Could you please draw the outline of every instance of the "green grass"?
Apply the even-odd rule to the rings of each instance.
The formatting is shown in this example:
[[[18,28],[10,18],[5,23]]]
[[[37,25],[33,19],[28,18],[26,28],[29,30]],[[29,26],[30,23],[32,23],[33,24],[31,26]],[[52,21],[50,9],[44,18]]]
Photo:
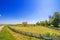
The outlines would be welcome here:
[[[15,40],[43,40],[41,39],[40,39],[32,37],[27,36],[20,34],[14,32],[9,29],[8,29],[11,34],[17,39]]]
[[[12,28],[19,31],[27,32],[28,34],[28,32],[31,33],[35,33],[43,35],[44,38],[51,38],[51,37],[55,40],[55,39],[58,40],[59,39],[58,36],[60,36],[60,31],[46,27],[42,26],[28,26],[24,27],[20,26],[11,26],[11,28]],[[19,37],[23,40],[24,39],[28,39],[28,40],[30,39],[26,36],[17,34],[17,35],[14,33],[12,34],[16,37],[18,36]],[[34,39],[34,37],[32,37],[31,40],[40,40],[38,39]],[[14,35],[14,34],[15,34],[16,35]],[[42,40],[43,40],[43,39],[42,38]]]
[[[14,32],[9,29],[7,28],[9,27],[4,27],[2,31],[0,33],[0,40],[41,40],[43,39],[39,39],[32,37],[27,36],[20,34]],[[45,27],[41,26],[37,26],[33,27],[35,26],[23,27],[15,26],[11,26],[11,28],[15,28],[14,29],[26,32],[35,33],[40,34],[44,34],[48,32],[49,34],[46,35],[50,36],[48,35],[53,33],[53,35],[57,34],[60,35],[60,32],[54,29],[52,29]]]
[[[57,36],[55,35],[60,35],[60,31],[54,29],[46,28],[48,27],[38,26],[33,27],[35,26],[25,27],[13,26],[15,27],[11,27],[17,30],[23,31],[26,32],[33,33],[42,34],[42,35],[48,32],[49,33],[52,35]]]
[[[4,27],[2,31],[0,33],[0,40],[16,40],[12,35],[7,29],[7,27]]]

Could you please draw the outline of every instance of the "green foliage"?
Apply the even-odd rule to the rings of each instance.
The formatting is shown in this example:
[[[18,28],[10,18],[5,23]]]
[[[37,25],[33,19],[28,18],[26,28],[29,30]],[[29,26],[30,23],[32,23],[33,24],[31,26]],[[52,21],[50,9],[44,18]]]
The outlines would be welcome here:
[[[60,27],[60,13],[59,12],[55,12],[52,16],[49,16],[49,21],[45,20],[46,21],[41,21],[36,23],[37,25],[48,26],[54,27],[52,26],[56,27]]]
[[[58,25],[59,29],[60,27],[60,22]]]
[[[42,22],[41,20],[40,25],[45,26],[45,24],[43,20]]]
[[[51,36],[49,32],[48,32],[44,34],[46,37],[50,37]]]
[[[54,14],[50,19],[50,24],[54,25],[55,27],[59,27],[58,26],[60,22],[60,16],[59,12],[55,12]]]
[[[0,33],[0,40],[16,40],[12,35],[7,29],[7,27],[4,27],[2,31]]]
[[[45,21],[41,21],[36,23],[37,25],[48,26],[48,21],[46,19]]]
[[[44,23],[46,27],[47,25],[48,27],[48,21],[46,19]]]
[[[18,24],[14,25],[17,26],[22,27],[22,24]]]
[[[50,26],[53,27],[55,26],[51,24]]]
[[[40,22],[37,22],[36,25],[40,25]]]

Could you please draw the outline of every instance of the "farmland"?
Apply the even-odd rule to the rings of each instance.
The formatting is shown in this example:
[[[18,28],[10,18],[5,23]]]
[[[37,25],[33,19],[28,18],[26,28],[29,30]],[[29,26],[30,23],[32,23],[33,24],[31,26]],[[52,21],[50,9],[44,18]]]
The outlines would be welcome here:
[[[42,26],[35,26],[31,25],[33,26],[29,25],[30,26],[24,26],[26,27],[20,26],[8,26],[16,30],[28,33],[39,34],[44,35],[48,33],[50,33],[50,35],[56,36],[60,35],[60,31],[46,27]],[[7,25],[6,27],[4,27],[0,33],[0,40],[43,40],[43,39],[32,37],[21,34],[15,32],[9,29]]]
[[[17,39],[15,40],[41,40],[43,39],[39,39],[32,37],[27,36],[20,34],[16,33],[8,29],[12,35]]]
[[[0,0],[0,40],[60,40],[60,1],[56,0]]]
[[[16,27],[11,27],[13,28],[17,30],[18,30],[26,32],[35,33],[40,34],[44,34],[48,32],[49,33],[52,35],[60,35],[60,31],[53,29],[48,28],[43,26],[39,26],[33,27],[35,26],[24,27],[20,27],[16,26],[18,27],[14,26]]]

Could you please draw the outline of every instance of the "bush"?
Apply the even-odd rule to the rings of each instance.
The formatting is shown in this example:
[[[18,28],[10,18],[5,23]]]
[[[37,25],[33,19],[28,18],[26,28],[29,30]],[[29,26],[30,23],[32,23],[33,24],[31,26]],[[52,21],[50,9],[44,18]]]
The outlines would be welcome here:
[[[40,22],[37,22],[36,25],[40,25]]]
[[[50,26],[53,27],[55,26],[51,24]]]
[[[45,33],[43,37],[46,39],[44,40],[60,40],[60,35],[58,35],[54,33],[50,34],[48,31],[47,33]]]
[[[60,22],[58,25],[59,29],[60,27]]]
[[[49,37],[51,36],[49,32],[48,32],[44,34],[44,36]]]
[[[22,22],[23,27],[24,26],[27,26],[27,22]]]
[[[52,35],[48,32],[46,33],[45,33],[43,37],[44,37],[45,40],[52,40],[52,36],[51,38]]]

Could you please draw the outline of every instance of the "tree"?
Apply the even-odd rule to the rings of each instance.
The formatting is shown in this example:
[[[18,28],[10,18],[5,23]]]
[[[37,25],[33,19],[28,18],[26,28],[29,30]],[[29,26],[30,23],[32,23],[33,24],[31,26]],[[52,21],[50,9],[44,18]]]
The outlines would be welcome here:
[[[40,21],[40,25],[43,26],[45,26],[45,22],[44,21]]]
[[[22,22],[22,25],[25,26],[27,25],[27,22]]]
[[[36,23],[36,25],[47,26],[48,25],[48,21],[46,19],[45,21],[41,21]]]
[[[52,16],[50,20],[50,24],[55,25],[53,26],[58,27],[58,25],[60,22],[60,16],[59,12],[55,12],[53,16]]]
[[[46,19],[45,21],[41,21],[40,24],[40,25],[44,26],[48,26],[48,21]]]
[[[49,22],[48,23],[50,27],[50,19],[53,17],[49,16]]]
[[[36,25],[40,25],[40,22],[37,22]]]
[[[46,26],[48,26],[48,21],[46,19],[44,22],[45,27]]]

